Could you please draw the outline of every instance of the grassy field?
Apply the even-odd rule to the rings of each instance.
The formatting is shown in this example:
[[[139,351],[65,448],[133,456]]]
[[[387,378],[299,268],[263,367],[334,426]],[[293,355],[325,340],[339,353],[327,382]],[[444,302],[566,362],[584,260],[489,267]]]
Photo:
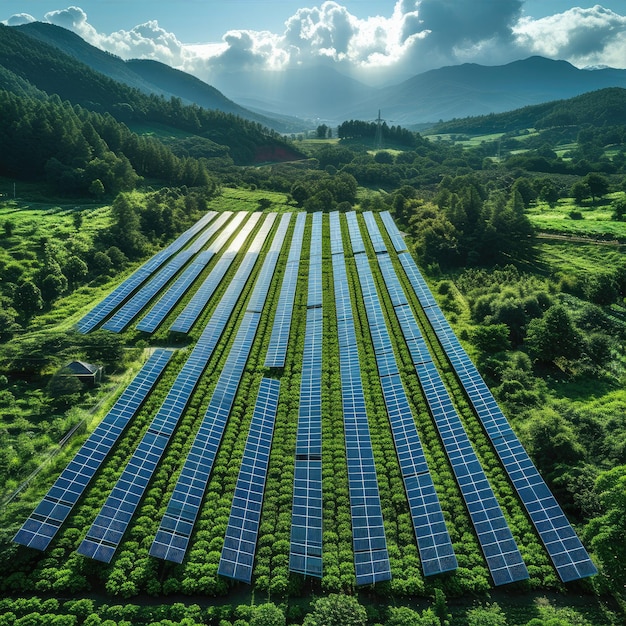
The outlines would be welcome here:
[[[575,205],[573,198],[563,198],[553,207],[543,202],[538,202],[529,209],[527,213],[532,224],[540,232],[595,239],[608,240],[615,240],[626,243],[626,222],[615,221],[611,219],[612,211],[611,202],[625,196],[623,192],[616,192],[605,197],[593,206],[589,200],[583,206]]]

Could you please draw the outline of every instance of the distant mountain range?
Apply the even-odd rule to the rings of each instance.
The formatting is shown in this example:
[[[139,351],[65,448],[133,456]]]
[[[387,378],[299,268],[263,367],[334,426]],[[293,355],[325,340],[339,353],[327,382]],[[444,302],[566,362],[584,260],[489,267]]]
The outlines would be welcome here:
[[[382,88],[371,87],[343,75],[329,67],[306,68],[279,72],[237,72],[221,75],[213,87],[190,75],[155,61],[138,60],[126,61],[92,46],[73,33],[54,25],[35,22],[15,28],[29,36],[54,46],[108,77],[147,93],[179,97],[185,102],[238,115],[282,132],[295,132],[319,123],[336,124],[349,119],[374,120],[380,109],[387,124],[408,126],[508,111],[531,105],[568,98],[607,87],[626,87],[626,70],[609,69],[580,70],[566,62],[534,57],[500,66],[485,66],[470,64],[446,67],[419,74],[399,84]]]

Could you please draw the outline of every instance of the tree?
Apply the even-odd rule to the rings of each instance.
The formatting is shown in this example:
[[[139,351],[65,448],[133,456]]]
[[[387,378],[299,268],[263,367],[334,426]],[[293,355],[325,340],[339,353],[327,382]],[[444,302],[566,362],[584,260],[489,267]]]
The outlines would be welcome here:
[[[324,139],[327,137],[328,131],[329,130],[327,125],[326,124],[322,124],[317,127],[316,132],[316,137],[319,139]]]
[[[589,188],[585,182],[581,181],[576,181],[572,186],[570,192],[574,200],[577,205],[581,205],[586,198],[590,197],[591,193]]]
[[[97,199],[99,199],[103,196],[105,192],[105,188],[103,182],[99,179],[94,179],[89,186],[89,193]]]
[[[356,598],[340,594],[329,594],[327,597],[316,600],[313,604],[313,611],[306,616],[302,626],[366,626],[367,622],[367,614],[365,608],[359,604]]]
[[[551,362],[559,358],[570,360],[576,359],[580,356],[583,343],[582,335],[574,325],[567,310],[562,305],[552,305],[541,318],[531,320],[528,325],[525,342],[532,357],[543,362]]]
[[[14,223],[9,220],[5,221],[3,226],[5,233],[6,237],[8,237],[12,236],[14,229]]]
[[[18,286],[14,296],[13,305],[16,311],[25,319],[30,319],[35,313],[43,308],[43,298],[40,290],[32,281],[28,280]]]
[[[583,181],[589,190],[590,196],[591,194],[593,204],[596,204],[596,201],[607,193],[609,189],[609,181],[603,176],[595,172],[590,172],[584,177]]]
[[[441,622],[432,609],[426,609],[421,614],[414,610],[407,607],[390,607],[389,612],[389,616],[386,622],[386,626],[440,626]]]
[[[583,537],[600,563],[601,570],[611,583],[613,589],[623,592],[626,581],[626,544],[623,539],[626,533],[626,466],[622,465],[600,474],[595,482],[595,489],[604,511],[602,515],[590,521],[585,528]]]
[[[81,281],[85,279],[88,274],[88,266],[81,258],[75,255],[71,255],[68,259],[63,268],[63,273],[67,278],[68,282],[71,287],[76,287]]]
[[[507,325],[503,323],[498,324],[482,325],[475,328],[472,332],[472,341],[477,348],[483,352],[495,353],[505,351],[510,347],[509,334],[509,329]]]
[[[478,607],[474,607],[467,612],[467,622],[468,626],[507,626],[507,620],[506,616],[499,605],[495,603]]]
[[[272,603],[264,603],[255,608],[249,622],[250,626],[285,626],[286,622],[285,616],[281,609]]]

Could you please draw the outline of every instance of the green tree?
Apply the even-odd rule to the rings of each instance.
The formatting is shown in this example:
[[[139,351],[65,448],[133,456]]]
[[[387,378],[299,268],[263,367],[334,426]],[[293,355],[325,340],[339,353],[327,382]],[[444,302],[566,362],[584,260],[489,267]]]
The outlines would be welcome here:
[[[73,289],[86,278],[88,274],[88,266],[81,258],[75,255],[71,255],[63,267],[63,273],[67,278],[69,284]]]
[[[609,189],[609,180],[604,176],[595,172],[590,172],[584,177],[583,182],[587,187],[592,198],[592,202],[596,205],[597,200],[606,194]]]
[[[546,312],[543,317],[531,320],[528,325],[525,342],[532,357],[543,362],[552,362],[560,357],[569,360],[575,359],[580,356],[583,345],[583,338],[580,332],[574,325],[567,310],[562,305],[553,305]]]
[[[572,185],[570,192],[574,200],[577,205],[581,205],[585,199],[591,197],[591,192],[589,188],[585,182],[579,180]]]
[[[623,593],[626,582],[626,543],[623,538],[626,534],[626,466],[622,465],[600,474],[595,485],[595,490],[598,495],[604,513],[588,523],[584,531],[584,540],[588,543],[599,562],[601,570],[611,583],[613,588]]]
[[[440,626],[441,622],[432,609],[427,609],[420,613],[407,607],[390,607],[388,618],[384,626]]]
[[[470,609],[467,613],[467,622],[468,626],[506,626],[508,622],[506,616],[499,605],[494,603]]]
[[[105,194],[105,188],[103,183],[100,179],[96,179],[91,182],[88,190],[90,194],[98,200]]]
[[[505,323],[496,324],[482,325],[475,328],[472,332],[471,338],[475,346],[483,352],[494,353],[505,351],[510,347],[509,334],[509,328]]]
[[[3,226],[6,238],[7,237],[13,236],[12,235],[14,231],[14,224],[12,221],[8,220],[6,221],[5,221]]]
[[[35,313],[43,308],[43,298],[40,290],[32,281],[28,280],[18,286],[15,293],[13,303],[14,308],[20,315],[26,319],[30,319]]]
[[[320,598],[313,603],[313,610],[305,618],[302,626],[367,626],[367,614],[365,608],[359,604],[357,599],[351,596],[347,596],[342,594],[330,594],[324,598]]]
[[[273,603],[265,603],[256,607],[249,621],[250,626],[285,626],[286,622],[285,616],[282,610]]]

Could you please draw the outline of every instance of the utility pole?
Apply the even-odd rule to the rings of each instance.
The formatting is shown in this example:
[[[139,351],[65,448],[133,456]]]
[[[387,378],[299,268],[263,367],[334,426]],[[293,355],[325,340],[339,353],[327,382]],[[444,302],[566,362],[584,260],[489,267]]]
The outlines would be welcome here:
[[[381,116],[381,111],[379,108],[378,112],[378,116],[376,120],[374,120],[377,124],[375,138],[375,150],[382,150],[382,127],[381,125],[384,121]]]

